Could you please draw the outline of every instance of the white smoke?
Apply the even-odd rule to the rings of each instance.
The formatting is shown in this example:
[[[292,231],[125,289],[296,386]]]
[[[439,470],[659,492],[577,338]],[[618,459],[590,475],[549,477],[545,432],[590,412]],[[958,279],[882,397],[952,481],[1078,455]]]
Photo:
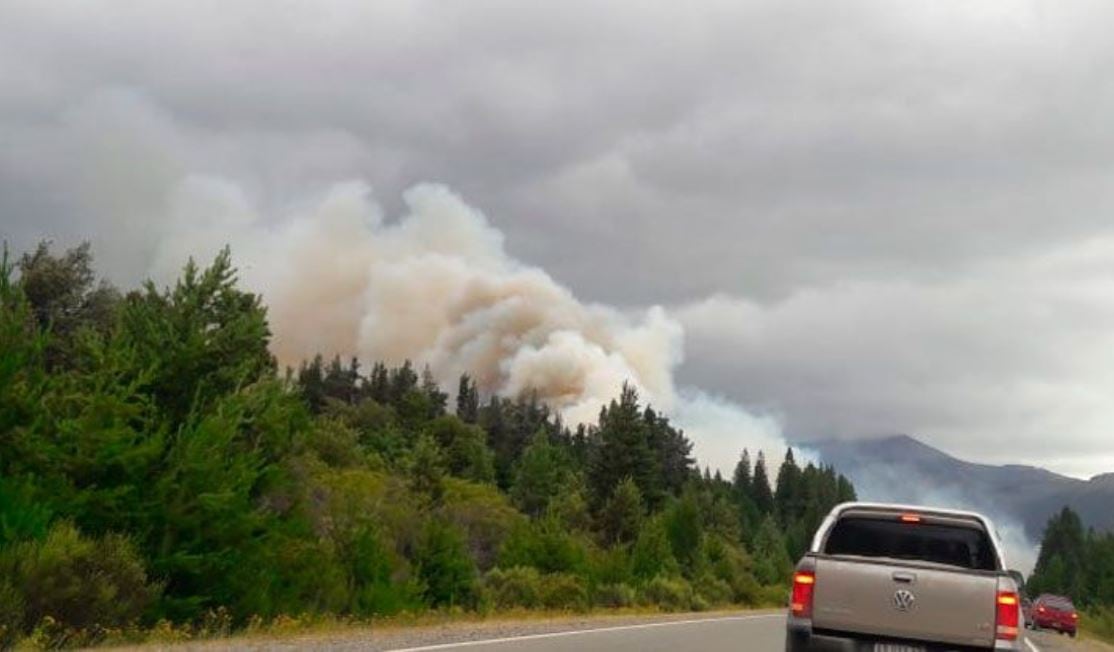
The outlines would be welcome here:
[[[1039,550],[1037,544],[1031,540],[1020,521],[990,505],[973,502],[967,494],[954,488],[947,487],[925,476],[915,469],[899,465],[873,465],[868,468],[862,467],[855,471],[852,478],[859,498],[868,501],[904,503],[949,509],[958,509],[980,512],[992,520],[1001,543],[1008,568],[1021,571],[1027,578],[1035,566]]]
[[[777,417],[753,415],[734,403],[690,389],[678,391],[672,379],[683,355],[683,327],[660,306],[628,311],[581,301],[544,271],[518,261],[506,252],[502,234],[480,213],[443,185],[417,185],[404,193],[405,214],[389,222],[364,183],[343,183],[291,214],[265,220],[237,185],[214,178],[193,178],[180,185],[174,197],[170,230],[157,249],[152,275],[170,280],[189,256],[207,256],[229,243],[246,285],[264,294],[275,336],[273,348],[281,362],[292,365],[318,353],[348,355],[398,364],[407,359],[429,368],[442,385],[452,388],[461,373],[472,375],[483,392],[513,396],[533,390],[569,423],[594,422],[602,405],[617,396],[624,381],[632,383],[645,401],[672,416],[692,439],[699,462],[730,475],[742,449],[765,450],[771,473],[775,474],[786,446]]]

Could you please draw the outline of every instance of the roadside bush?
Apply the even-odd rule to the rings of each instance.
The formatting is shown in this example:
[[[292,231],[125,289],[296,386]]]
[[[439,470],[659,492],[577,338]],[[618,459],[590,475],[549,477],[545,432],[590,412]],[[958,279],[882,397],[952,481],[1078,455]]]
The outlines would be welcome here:
[[[22,593],[14,586],[8,578],[0,577],[0,649],[6,649],[14,643],[19,634],[22,627],[24,604]]]
[[[763,586],[758,594],[758,600],[755,606],[770,607],[784,607],[788,605],[789,593],[788,587],[780,585]]]
[[[93,540],[82,536],[72,524],[64,522],[53,526],[43,541],[28,541],[7,545],[0,553],[0,623],[24,631],[45,621],[55,623],[62,629],[86,629],[94,626],[119,627],[134,623],[159,593],[159,588],[149,582],[142,561],[128,539],[110,534]]]
[[[692,608],[694,595],[691,585],[681,577],[673,578],[662,576],[658,576],[649,581],[642,589],[642,600],[645,604],[657,606],[666,611],[684,611]]]
[[[753,574],[751,560],[745,551],[738,545],[717,536],[708,536],[705,542],[705,556],[715,577],[725,582],[729,586],[731,593],[730,601],[739,604],[753,605],[758,603],[761,586]]]
[[[536,569],[528,567],[514,567],[506,570],[498,568],[492,570],[484,577],[483,586],[485,600],[495,607],[501,609],[509,609],[518,607],[529,608],[536,608],[541,602],[541,575]]]
[[[592,548],[590,552],[590,575],[594,584],[613,584],[624,583],[629,585],[632,579],[630,554],[628,546],[615,546],[610,548]]]
[[[662,520],[659,516],[646,522],[632,548],[630,555],[630,565],[633,576],[641,580],[649,580],[658,576],[679,574],[679,566],[673,554],[666,527]]]
[[[504,567],[523,566],[533,567],[544,573],[555,573],[568,572],[580,574],[586,569],[588,557],[588,543],[582,535],[568,532],[554,519],[544,518],[539,520],[521,524],[514,528],[504,543],[499,556],[499,564]]]
[[[734,592],[729,584],[725,581],[710,574],[706,573],[698,578],[694,584],[694,589],[697,596],[705,601],[708,606],[720,606],[730,604],[734,601]]]
[[[1107,642],[1114,643],[1114,607],[1100,607],[1090,609],[1081,615],[1080,629],[1086,633],[1092,634],[1096,637]]]
[[[550,609],[573,610],[585,610],[589,606],[587,589],[582,578],[570,574],[556,573],[542,576],[541,589],[541,601],[543,606]]]
[[[473,561],[468,555],[464,538],[456,528],[435,519],[428,523],[415,555],[415,565],[419,579],[424,585],[424,596],[430,605],[436,607],[446,606],[450,607],[467,606],[474,601],[476,586],[476,571]]]
[[[322,461],[329,466],[338,468],[359,466],[364,463],[364,455],[358,441],[359,433],[345,424],[341,420],[323,418],[318,420],[307,438],[308,447],[315,452]]]
[[[494,566],[500,549],[514,528],[525,520],[521,514],[514,509],[507,497],[492,485],[476,483],[450,477],[444,479],[444,492],[437,514],[460,530],[465,536],[470,554],[481,571],[489,570]]]
[[[637,601],[638,595],[634,588],[627,584],[621,583],[604,584],[597,586],[592,596],[594,605],[599,607],[612,608],[623,608],[633,606]]]

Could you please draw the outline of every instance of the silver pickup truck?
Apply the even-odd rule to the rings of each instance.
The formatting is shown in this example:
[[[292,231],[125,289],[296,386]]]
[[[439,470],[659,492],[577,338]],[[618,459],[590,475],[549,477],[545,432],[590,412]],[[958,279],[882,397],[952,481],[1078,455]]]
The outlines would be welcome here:
[[[922,507],[865,503],[847,503],[835,507],[819,527],[810,548],[797,565],[791,591],[786,652],[833,650],[861,652],[930,652],[957,650],[1021,650],[1023,631],[1020,609],[1020,574],[1007,569],[998,537],[989,519],[976,513]]]

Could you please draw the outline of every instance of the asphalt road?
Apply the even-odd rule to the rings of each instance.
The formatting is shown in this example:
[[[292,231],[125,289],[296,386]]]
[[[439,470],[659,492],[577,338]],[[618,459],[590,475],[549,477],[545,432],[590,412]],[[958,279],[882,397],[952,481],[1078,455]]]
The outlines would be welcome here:
[[[498,652],[680,652],[687,650],[699,650],[709,652],[731,651],[780,652],[784,649],[784,616],[780,614],[750,614],[706,619],[639,624],[537,634],[524,636],[396,649],[394,652],[431,652],[435,651]],[[1092,652],[1088,643],[1046,633],[1038,633],[1027,636],[1025,649],[1031,652]]]
[[[717,618],[607,627],[586,630],[557,632],[509,638],[398,649],[394,652],[431,652],[436,650],[478,652],[680,652],[687,650],[698,650],[709,652],[736,652],[747,650],[779,652],[784,649],[784,616],[780,614],[750,614]]]

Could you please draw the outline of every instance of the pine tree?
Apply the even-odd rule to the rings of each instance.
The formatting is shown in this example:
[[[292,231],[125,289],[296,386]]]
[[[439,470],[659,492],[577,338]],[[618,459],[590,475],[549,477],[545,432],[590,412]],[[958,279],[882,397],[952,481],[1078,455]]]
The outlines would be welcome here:
[[[550,502],[566,483],[569,470],[569,460],[562,450],[551,444],[548,434],[543,430],[539,430],[516,464],[514,470],[514,481],[510,491],[512,497],[521,510],[532,516],[539,516],[545,511]]]
[[[764,515],[772,513],[774,506],[774,501],[767,472],[764,451],[759,451],[755,465],[752,483],[751,499],[761,514]]]
[[[748,450],[744,448],[739,461],[736,466],[733,477],[733,485],[737,494],[741,496],[749,494],[752,489],[752,479],[750,458]]]
[[[632,478],[627,477],[618,483],[613,494],[606,502],[600,514],[600,528],[604,538],[609,544],[624,543],[630,542],[636,537],[641,526],[644,513],[644,506],[641,492]]]
[[[629,479],[638,487],[642,497],[655,505],[659,495],[660,477],[657,457],[651,448],[646,426],[639,409],[637,393],[633,386],[625,383],[619,400],[602,409],[596,437],[598,442],[589,471],[589,479],[594,495],[599,499],[610,495],[617,484],[625,479]]]
[[[694,460],[691,454],[692,445],[683,432],[673,427],[668,419],[647,407],[642,415],[647,429],[649,445],[654,451],[660,473],[660,484],[662,492],[678,496],[685,485],[692,477],[694,466]],[[656,497],[651,496],[651,508],[657,508]]]
[[[418,376],[413,370],[412,364],[410,360],[405,360],[402,366],[391,370],[390,375],[390,401],[392,405],[398,406],[402,401],[406,394],[417,387],[418,383]]]
[[[374,365],[368,381],[368,393],[371,398],[382,405],[388,405],[391,400],[390,378],[388,370],[386,366],[383,362],[376,362]]]
[[[457,406],[456,411],[459,418],[467,423],[473,424],[477,422],[479,410],[479,398],[478,391],[474,382],[467,374],[462,374],[459,381],[457,397]]]
[[[783,525],[787,527],[803,515],[804,509],[801,482],[801,472],[794,459],[792,448],[789,448],[779,470],[774,497],[777,512]]]
[[[430,406],[429,418],[432,419],[445,415],[448,398],[448,394],[442,391],[436,381],[429,366],[425,364],[422,374],[421,390],[428,397]]]

